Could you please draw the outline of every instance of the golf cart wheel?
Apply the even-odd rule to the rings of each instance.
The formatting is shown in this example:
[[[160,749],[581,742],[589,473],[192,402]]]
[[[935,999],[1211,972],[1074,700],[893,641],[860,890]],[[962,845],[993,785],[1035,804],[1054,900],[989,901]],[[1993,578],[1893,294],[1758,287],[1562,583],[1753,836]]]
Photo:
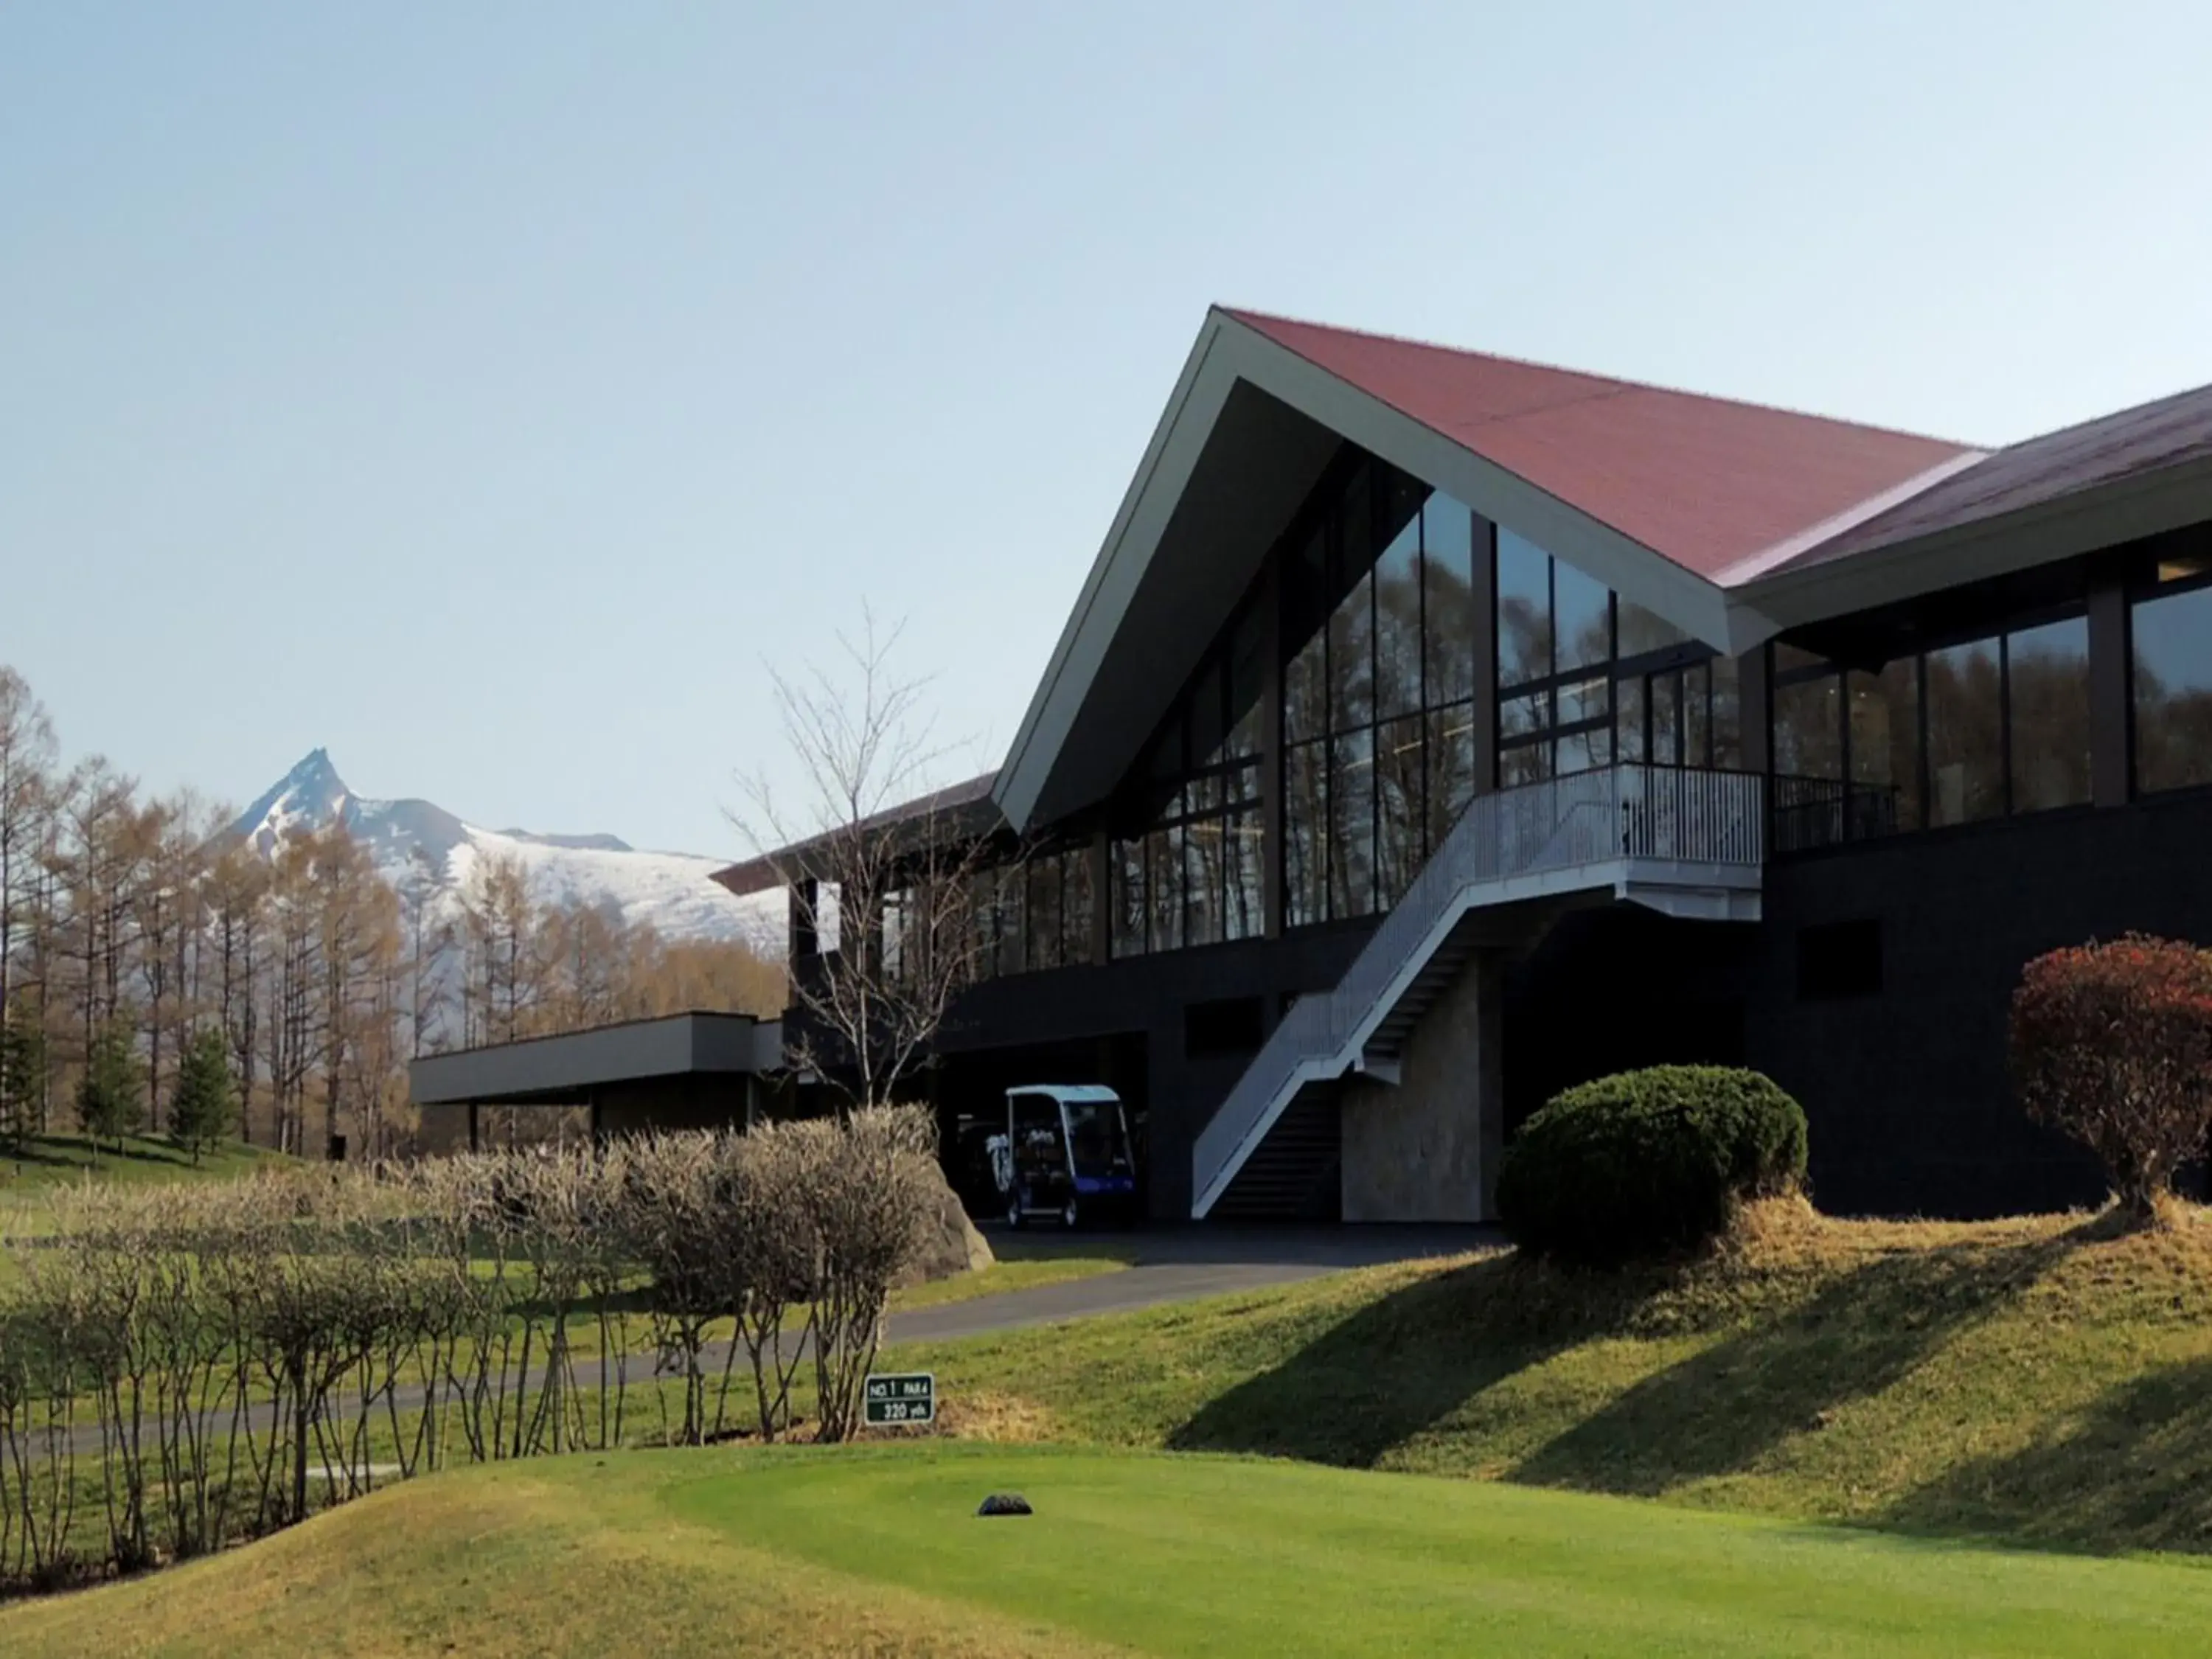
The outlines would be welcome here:
[[[1073,1230],[1079,1226],[1081,1218],[1079,1201],[1071,1197],[1065,1205],[1061,1212],[1061,1219],[1064,1228]]]
[[[1008,1195],[1005,1217],[1006,1224],[1009,1229],[1020,1229],[1023,1220],[1023,1208],[1018,1192]]]

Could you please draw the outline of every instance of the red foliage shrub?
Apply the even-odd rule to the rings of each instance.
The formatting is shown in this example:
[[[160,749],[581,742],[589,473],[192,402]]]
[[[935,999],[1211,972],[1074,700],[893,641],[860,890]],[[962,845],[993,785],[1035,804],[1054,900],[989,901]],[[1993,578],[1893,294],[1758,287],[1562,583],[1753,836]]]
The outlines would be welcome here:
[[[2212,1122],[2212,955],[2190,945],[2130,933],[2117,941],[2058,950],[2028,963],[2012,1000],[2009,1049],[2014,1082],[2028,1115],[2083,1142],[2100,1158],[2123,1203],[2137,1217],[2149,1218],[2179,1166],[2203,1152]]]

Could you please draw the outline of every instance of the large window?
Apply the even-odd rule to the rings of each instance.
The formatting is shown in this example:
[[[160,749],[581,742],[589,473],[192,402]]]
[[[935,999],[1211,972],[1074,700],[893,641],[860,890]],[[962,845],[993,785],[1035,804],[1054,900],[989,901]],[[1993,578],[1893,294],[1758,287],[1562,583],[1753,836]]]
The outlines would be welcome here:
[[[1073,848],[1033,856],[1023,870],[1024,966],[1031,971],[1088,963],[1091,957],[1093,893],[1091,854],[1086,848]]]
[[[1887,664],[1878,671],[1853,670],[1846,678],[1846,744],[1850,757],[1852,810],[1858,815],[1849,833],[1867,836],[1920,828],[1924,823],[1918,717],[1920,678],[1917,661],[1908,659]]]
[[[1363,459],[1352,465],[1294,535],[1283,563],[1284,908],[1288,926],[1370,915],[1396,904],[1432,847],[1466,808],[1475,779],[1474,680],[1478,652],[1477,524],[1468,508],[1381,463]]]
[[[2009,811],[2022,813],[2089,803],[2092,794],[2088,649],[2087,618],[2075,617],[2008,634],[2004,639]]]
[[[974,933],[973,969],[978,979],[1023,972],[1025,966],[1026,933],[1023,916],[1025,882],[1024,870],[1017,866],[981,870],[971,878],[969,911]]]
[[[1738,769],[1742,763],[1739,714],[1739,672],[1735,659],[1717,658],[1642,672],[1625,660],[1613,683],[1615,717],[1614,755],[1617,761],[1677,767]],[[1627,650],[1630,605],[1620,605],[1622,647]]]
[[[2134,788],[2143,794],[2212,783],[2212,556],[2160,560],[2150,571],[2151,580],[2131,605]]]
[[[1498,760],[1500,786],[1508,787],[1610,763],[1612,757],[1612,597],[1606,589],[1514,532],[1501,527],[1497,536],[1497,655],[1499,697]]]
[[[1843,668],[1785,643],[1774,647],[1772,707],[1773,817],[1777,851],[1784,851],[2084,804],[2090,799],[2087,623],[2079,614],[1872,665]]]
[[[1497,594],[1499,782],[1507,787],[1623,763],[1699,767],[1741,765],[1735,667],[1653,613],[1619,599],[1601,584],[1509,530],[1498,532]]]
[[[1079,846],[1037,854],[1023,863],[980,871],[969,878],[969,908],[974,975],[980,979],[1085,963],[1091,960],[1093,928],[1092,872],[1090,850]],[[911,895],[890,894],[884,904],[884,941],[886,965],[894,971],[927,944],[912,933],[927,918]]]
[[[1256,608],[1237,617],[1155,738],[1145,769],[1142,826],[1115,838],[1109,854],[1111,953],[1123,957],[1254,937],[1262,932],[1260,775],[1265,632]]]

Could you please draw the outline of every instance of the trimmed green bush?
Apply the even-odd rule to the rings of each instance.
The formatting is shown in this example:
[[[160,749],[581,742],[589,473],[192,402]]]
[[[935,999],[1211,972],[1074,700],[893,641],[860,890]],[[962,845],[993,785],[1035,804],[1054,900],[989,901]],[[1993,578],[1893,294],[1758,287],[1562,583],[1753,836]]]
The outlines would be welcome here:
[[[1559,1094],[1526,1121],[1504,1154],[1496,1195],[1500,1218],[1516,1244],[1533,1254],[1601,1266],[1696,1246],[1725,1230],[1742,1200],[1794,1191],[1802,1181],[1807,1164],[1807,1121],[1799,1105],[1774,1083],[1756,1072],[1714,1066],[1665,1066],[1599,1079]]]

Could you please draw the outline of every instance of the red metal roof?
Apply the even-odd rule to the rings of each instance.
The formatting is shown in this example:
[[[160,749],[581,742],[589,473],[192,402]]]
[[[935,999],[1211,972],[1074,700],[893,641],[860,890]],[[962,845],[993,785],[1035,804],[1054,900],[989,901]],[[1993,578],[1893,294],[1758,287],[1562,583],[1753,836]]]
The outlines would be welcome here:
[[[1351,385],[1699,575],[1726,583],[1756,573],[1730,568],[1778,550],[1974,450],[1952,441],[1420,343],[1239,311],[1225,313]]]

